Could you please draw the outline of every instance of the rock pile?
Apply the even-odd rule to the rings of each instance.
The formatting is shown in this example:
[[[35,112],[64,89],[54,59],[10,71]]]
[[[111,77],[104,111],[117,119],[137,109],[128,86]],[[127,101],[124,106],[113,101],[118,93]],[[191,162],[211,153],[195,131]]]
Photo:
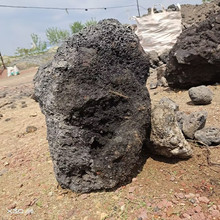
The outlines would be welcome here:
[[[99,22],[96,26],[92,26],[75,35],[64,43],[58,50],[53,61],[46,66],[40,68],[34,79],[35,89],[35,97],[46,117],[49,146],[54,166],[56,177],[61,187],[70,189],[76,192],[86,192],[103,189],[109,189],[124,183],[132,178],[135,174],[135,170],[141,167],[141,152],[150,132],[150,99],[145,84],[149,70],[148,56],[144,52],[137,38],[130,29],[123,26],[116,20],[110,19]]]

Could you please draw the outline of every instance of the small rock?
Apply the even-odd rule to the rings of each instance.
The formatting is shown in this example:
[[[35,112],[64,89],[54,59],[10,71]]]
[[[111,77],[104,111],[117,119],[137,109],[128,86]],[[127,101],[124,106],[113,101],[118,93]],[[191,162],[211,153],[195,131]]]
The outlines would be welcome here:
[[[150,83],[150,89],[156,89],[157,87],[157,83]]]
[[[182,193],[179,193],[175,194],[176,197],[180,199],[184,199],[185,197],[186,196]]]
[[[6,97],[6,94],[8,93],[0,93],[0,98],[2,98]]]
[[[159,209],[171,207],[173,206],[172,202],[169,201],[165,199],[164,199],[158,203],[157,202],[157,206]]]
[[[8,107],[12,108],[10,109],[15,109],[16,107],[16,105],[14,104]]]
[[[48,196],[52,197],[50,196],[53,196],[53,192],[49,192],[48,195]]]
[[[120,208],[121,211],[124,211],[125,209],[125,205],[122,205]]]
[[[194,112],[189,115],[190,116],[185,117],[185,120],[183,120],[182,129],[182,130],[185,135],[186,136],[191,139],[194,139],[194,135],[196,131],[201,129],[204,128],[206,122],[207,116],[207,112],[205,111],[201,111],[199,112]]]
[[[170,49],[165,49],[167,50],[163,50],[165,51],[161,54],[160,54],[159,58],[163,63],[167,63],[169,59],[169,55]]]
[[[189,214],[185,213],[181,215],[183,216],[182,217],[186,218],[187,219],[191,219],[191,216]]]
[[[196,195],[192,193],[190,193],[184,196],[187,198],[187,199],[196,197]]]
[[[7,122],[11,120],[11,118],[6,118],[5,121]]]
[[[1,115],[0,113],[0,120],[3,116],[2,113]]]
[[[148,220],[147,212],[145,208],[143,208],[139,209],[138,213],[139,211],[138,218],[136,219],[141,220]]]
[[[202,210],[201,206],[196,206],[194,209],[194,210],[196,213],[200,213]]]
[[[170,179],[170,181],[175,181],[175,177],[172,176]]]
[[[207,87],[202,85],[203,86],[193,87],[188,90],[188,92],[189,96],[193,103],[197,105],[206,105],[211,103],[213,95],[212,91]]]
[[[174,102],[174,101],[169,98],[165,97],[164,97],[159,101],[159,105],[160,104],[167,106],[172,109],[176,112],[177,111],[179,111],[179,105]]]
[[[22,104],[21,108],[23,108],[27,107],[27,104]]]
[[[132,181],[132,182],[136,182],[137,180],[137,178],[133,178]]]
[[[27,126],[26,131],[26,133],[32,133],[36,131],[38,129],[34,126]]]
[[[161,86],[166,87],[168,87],[168,84],[166,79],[163,75],[158,81],[159,84],[160,82]]]
[[[25,210],[25,215],[29,215],[34,214],[34,209],[33,208],[29,208]]]
[[[8,157],[10,157],[14,154],[11,153],[7,153],[6,156]]]
[[[158,53],[155,51],[151,51],[147,54],[149,54],[150,65],[152,68],[156,68],[158,66],[159,60]]]
[[[213,210],[209,213],[216,219],[220,219],[220,211],[216,210]]]
[[[202,142],[207,145],[216,145],[220,144],[220,128],[210,127],[206,127],[208,128],[204,128],[195,132],[195,139],[197,139],[197,140]]]
[[[5,161],[4,166],[8,166],[9,164],[10,163],[6,162]]]
[[[199,202],[203,203],[208,204],[210,200],[206,197],[200,197],[198,198]]]
[[[68,212],[66,216],[66,219],[76,219],[73,217],[75,213],[75,210],[73,209],[69,211]]]
[[[129,187],[129,193],[133,193],[135,191],[136,187]]]
[[[159,207],[156,206],[153,210],[155,212],[159,212],[160,211]]]
[[[17,205],[18,204],[14,203],[12,204],[8,207],[6,208],[9,210],[15,209]]]
[[[1,176],[7,172],[9,170],[5,169],[2,169],[4,170],[0,170],[0,176]]]
[[[83,194],[79,197],[83,200],[84,200],[88,198],[89,196],[89,194]]]
[[[195,204],[197,202],[196,199],[192,198],[188,200],[193,204]]]

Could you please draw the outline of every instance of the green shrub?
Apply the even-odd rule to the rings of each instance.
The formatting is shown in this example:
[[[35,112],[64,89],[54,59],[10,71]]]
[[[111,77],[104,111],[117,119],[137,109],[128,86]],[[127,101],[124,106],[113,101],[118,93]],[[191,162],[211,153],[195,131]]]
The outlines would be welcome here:
[[[57,45],[63,41],[65,41],[70,35],[70,33],[66,30],[59,29],[56,27],[51,27],[53,28],[49,28],[46,30],[46,34],[47,38],[51,45]]]

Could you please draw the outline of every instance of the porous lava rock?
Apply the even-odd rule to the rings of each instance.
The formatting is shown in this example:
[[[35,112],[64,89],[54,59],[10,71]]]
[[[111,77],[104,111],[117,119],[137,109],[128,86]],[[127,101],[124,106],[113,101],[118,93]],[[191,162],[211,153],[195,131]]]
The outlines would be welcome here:
[[[207,145],[216,145],[220,144],[220,128],[212,127],[208,127],[204,128],[195,132],[195,139],[196,139]]]
[[[176,43],[172,49],[169,55],[169,60],[167,64],[167,68],[165,76],[170,87],[177,88],[189,88],[193,86],[212,84],[220,82],[220,27],[220,12],[210,15],[206,20],[196,25],[190,27],[183,31],[180,35]]]
[[[131,180],[142,165],[141,160],[144,143],[148,141],[150,126],[150,101],[149,94],[145,86],[146,81],[149,71],[149,57],[144,52],[135,34],[128,28],[120,24],[117,20],[109,19],[98,22],[96,26],[91,26],[67,40],[58,50],[52,62],[39,69],[34,79],[35,91],[35,99],[39,102],[42,112],[46,115],[47,135],[57,181],[64,188],[68,188],[76,192],[88,192],[103,189],[110,189]]]
[[[181,5],[182,24],[182,25],[184,29],[189,27],[193,25],[201,22],[207,19],[210,15],[211,14],[220,11],[220,0],[213,0],[211,1],[206,1],[206,3],[199,4],[193,5],[189,4],[185,4]]]

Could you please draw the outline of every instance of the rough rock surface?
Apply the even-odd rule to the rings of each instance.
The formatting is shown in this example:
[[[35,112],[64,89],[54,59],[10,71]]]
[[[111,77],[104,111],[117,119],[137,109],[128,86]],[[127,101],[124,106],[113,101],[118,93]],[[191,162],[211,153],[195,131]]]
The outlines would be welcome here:
[[[35,90],[35,97],[39,102],[42,111],[46,116],[48,139],[56,177],[61,187],[70,189],[76,192],[86,192],[103,189],[109,189],[129,181],[136,175],[136,171],[141,165],[141,153],[143,149],[143,145],[147,139],[150,127],[150,99],[145,84],[149,69],[148,57],[144,52],[135,34],[129,29],[120,24],[117,20],[111,19],[99,22],[96,26],[92,26],[75,35],[64,43],[58,50],[53,61],[45,67],[41,67],[34,78]]]
[[[172,109],[176,112],[177,111],[179,111],[179,105],[174,102],[174,101],[169,98],[165,97],[163,97],[159,102],[159,104],[165,105]]]
[[[196,131],[201,129],[204,128],[206,122],[207,116],[207,112],[205,111],[201,111],[199,112],[194,112],[187,116],[183,122],[182,126],[182,130],[185,136],[191,139],[194,139],[194,135]]]
[[[206,144],[207,145],[216,145],[220,144],[220,128],[210,127],[206,127],[208,128],[204,128],[200,130],[196,131],[195,135],[195,139],[196,139]]]
[[[212,100],[213,96],[213,94],[211,90],[207,87],[202,85],[203,86],[194,87],[190,88],[188,92],[190,98],[194,104],[199,105],[203,105],[210,104]]]
[[[189,88],[193,86],[204,85],[220,82],[220,40],[220,12],[216,13],[209,16],[206,20],[200,23],[196,26],[192,26],[182,32],[179,37],[176,44],[174,46],[169,55],[169,60],[167,64],[167,68],[165,76],[167,80],[170,87],[177,88]]]
[[[187,114],[181,111],[177,111],[176,113],[176,117],[178,125],[182,132],[183,128],[183,124],[186,119],[187,121]]]
[[[179,127],[177,122],[176,117],[174,110],[170,107],[166,105],[160,104],[157,105],[153,107],[151,114],[151,127],[152,125],[150,139],[152,143],[152,149],[154,153],[168,157],[172,157],[187,158],[192,156],[192,150],[190,146],[185,139]]]
[[[205,3],[202,4],[202,0],[200,5],[196,5],[186,4],[181,5],[182,24],[183,28],[187,28],[193,25],[203,21],[206,20],[211,13],[215,13],[220,10],[220,0],[212,0],[211,2]]]
[[[150,68],[150,75],[149,80],[150,84],[150,88],[153,89],[157,88],[159,86],[167,87],[168,85],[166,78],[164,77],[166,68],[166,65],[164,64],[160,65],[159,67],[155,68]]]

